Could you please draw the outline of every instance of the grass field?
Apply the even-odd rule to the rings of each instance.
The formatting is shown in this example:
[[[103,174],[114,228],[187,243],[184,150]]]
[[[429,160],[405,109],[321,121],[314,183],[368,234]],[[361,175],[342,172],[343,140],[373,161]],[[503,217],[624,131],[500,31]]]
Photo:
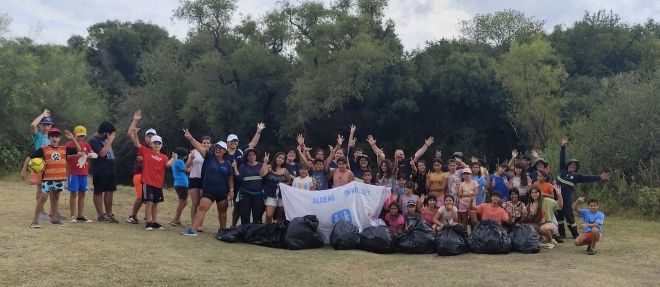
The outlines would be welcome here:
[[[535,284],[546,286],[656,286],[660,280],[660,222],[626,220],[621,218],[607,218],[604,237],[595,256],[586,256],[583,248],[576,248],[569,242],[534,255],[513,254],[505,255],[485,255],[467,254],[456,257],[440,257],[436,255],[382,255],[359,251],[336,251],[329,247],[315,250],[293,251],[274,249],[244,244],[229,244],[213,239],[218,225],[215,211],[207,215],[205,225],[206,232],[195,238],[181,236],[178,228],[150,232],[144,231],[143,226],[124,223],[134,197],[132,187],[121,187],[115,196],[115,213],[122,224],[92,223],[65,224],[63,228],[49,225],[37,231],[29,228],[34,206],[35,187],[21,182],[5,180],[0,182],[0,286],[189,286],[193,285],[214,286],[354,286],[515,286]],[[176,195],[173,190],[167,190],[159,222],[166,224],[173,214]],[[60,207],[64,215],[68,217],[68,191],[61,195]],[[87,201],[87,216],[95,218],[90,195]],[[185,209],[184,223],[189,224],[189,210]]]

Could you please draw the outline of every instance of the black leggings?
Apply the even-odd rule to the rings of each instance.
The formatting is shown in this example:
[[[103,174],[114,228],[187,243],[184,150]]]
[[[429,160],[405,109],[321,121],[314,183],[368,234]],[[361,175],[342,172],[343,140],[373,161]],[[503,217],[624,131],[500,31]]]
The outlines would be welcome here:
[[[241,189],[240,195],[239,208],[240,212],[241,224],[251,223],[262,223],[262,218],[265,208],[264,199],[262,194],[257,195],[253,195]],[[252,221],[250,221],[250,214],[252,217]]]

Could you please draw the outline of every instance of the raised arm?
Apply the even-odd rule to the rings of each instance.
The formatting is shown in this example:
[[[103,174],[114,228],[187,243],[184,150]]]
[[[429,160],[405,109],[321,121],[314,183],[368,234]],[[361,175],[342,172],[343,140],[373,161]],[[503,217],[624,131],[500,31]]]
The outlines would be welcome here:
[[[31,122],[31,133],[32,135],[36,134],[38,130],[38,126],[41,120],[45,117],[50,116],[50,112],[48,109],[44,109],[44,111]]]
[[[74,143],[75,146],[77,151],[81,154],[81,148],[78,142],[74,136],[70,131],[66,130],[64,132],[65,137]]]
[[[563,200],[561,187],[558,183],[554,183],[553,187],[554,187],[555,190],[557,195],[558,209],[561,210],[563,209]]]
[[[570,141],[568,136],[564,135],[562,138],[561,142],[560,153],[560,170],[565,171],[567,170],[566,155],[566,145],[568,145]]]
[[[137,124],[141,119],[142,117],[141,110],[137,110],[134,114],[133,119],[129,127],[128,131],[128,135],[135,147],[140,148],[141,146],[137,134],[139,128],[137,128]]]
[[[515,161],[519,153],[518,153],[517,149],[513,149],[511,152],[511,156],[512,156],[510,160],[508,161],[508,165],[511,169],[515,168]]]
[[[207,149],[202,146],[202,144],[197,141],[191,134],[188,129],[183,129],[184,135],[185,138],[190,141],[190,142],[193,146],[200,154],[202,158],[205,158],[207,151]]]
[[[427,138],[422,146],[418,149],[414,155],[414,161],[417,162],[423,155],[427,150],[429,146],[433,144],[434,142],[434,137],[430,137],[428,138]]]
[[[194,152],[191,152],[187,159],[186,163],[185,172],[189,174],[192,168],[193,161],[195,157]]]
[[[584,197],[579,197],[572,205],[573,212],[578,213],[579,213],[579,206],[583,201],[584,203]]]
[[[269,153],[264,153],[263,163],[259,173],[260,173],[260,176],[263,177],[267,175],[270,169],[269,160]]]
[[[381,162],[385,160],[385,158],[386,158],[384,153],[376,144],[376,139],[371,135],[370,134],[367,138],[367,141],[368,143],[371,147],[376,156],[378,166],[380,166]]]
[[[260,139],[261,133],[264,128],[265,130],[266,125],[262,122],[261,122],[257,124],[257,125],[255,134],[252,139],[248,145],[249,148],[252,149],[256,147]]]
[[[171,157],[166,164],[167,167],[170,167],[174,164],[178,157],[178,154],[177,154],[173,152],[172,151],[172,155]]]

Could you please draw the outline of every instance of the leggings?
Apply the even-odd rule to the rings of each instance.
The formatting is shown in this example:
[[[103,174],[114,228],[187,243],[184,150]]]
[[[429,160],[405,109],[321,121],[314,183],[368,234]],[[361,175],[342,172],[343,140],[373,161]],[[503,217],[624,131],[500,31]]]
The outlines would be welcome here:
[[[240,190],[240,194],[239,207],[240,212],[241,224],[251,223],[261,223],[263,214],[265,207],[263,195],[264,194],[260,193],[256,194],[252,192],[244,190]],[[252,216],[252,221],[250,221],[250,216]]]

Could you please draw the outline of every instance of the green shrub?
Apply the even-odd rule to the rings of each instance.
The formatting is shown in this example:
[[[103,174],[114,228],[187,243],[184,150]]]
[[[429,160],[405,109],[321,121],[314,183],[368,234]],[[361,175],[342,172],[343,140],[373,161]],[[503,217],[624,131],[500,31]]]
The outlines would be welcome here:
[[[639,190],[637,201],[637,205],[643,214],[651,216],[656,216],[660,215],[660,187],[644,187]]]

